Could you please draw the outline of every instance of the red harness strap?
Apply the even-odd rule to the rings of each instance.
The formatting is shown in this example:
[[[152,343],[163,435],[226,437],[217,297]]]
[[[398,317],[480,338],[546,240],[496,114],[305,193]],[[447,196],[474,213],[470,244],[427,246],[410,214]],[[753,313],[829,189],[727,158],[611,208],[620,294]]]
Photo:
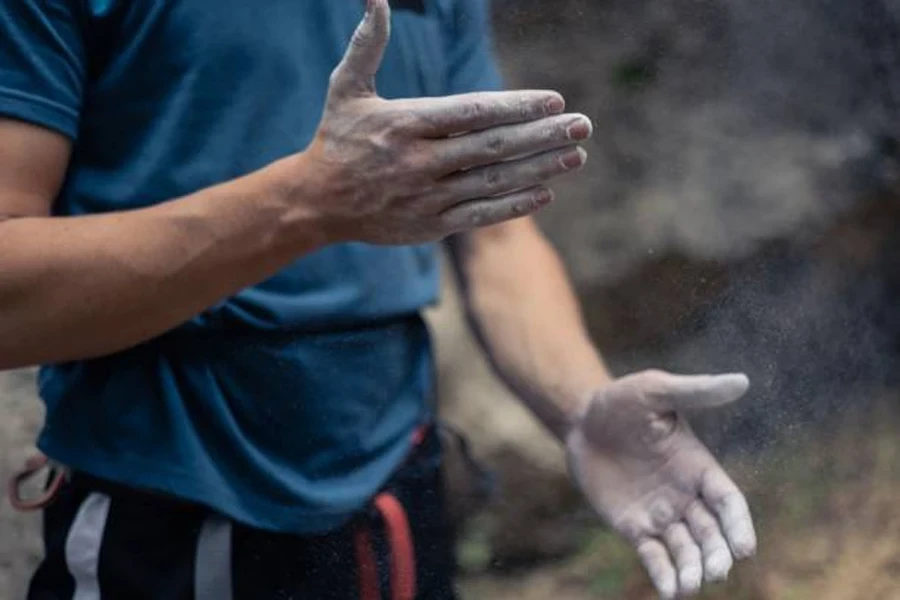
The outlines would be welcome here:
[[[374,506],[384,522],[390,553],[391,600],[414,600],[416,593],[416,570],[414,545],[411,530],[406,512],[399,500],[392,494],[384,492],[374,499]],[[51,463],[46,456],[39,454],[28,459],[24,468],[9,479],[8,486],[9,501],[16,510],[25,511],[40,510],[49,504],[58,494],[67,477],[65,469],[57,468],[45,492],[32,499],[24,499],[20,490],[24,483]],[[359,573],[361,600],[381,600],[380,585],[371,532],[367,525],[362,525],[355,531],[354,544]],[[413,448],[420,446],[425,440],[428,428],[422,427],[414,432],[412,443]]]
[[[66,479],[65,469],[57,468],[47,488],[37,497],[30,499],[25,499],[22,494],[21,487],[30,479],[50,464],[49,459],[42,454],[37,454],[28,459],[23,469],[16,473],[9,479],[7,492],[10,504],[18,511],[33,511],[42,509],[55,499]]]
[[[404,509],[396,497],[388,493],[382,493],[375,498],[374,505],[384,521],[390,552],[390,566],[391,600],[414,600],[416,587],[416,576],[414,547],[408,519]],[[354,542],[359,571],[361,600],[381,600],[379,580],[370,529],[365,524],[357,529]]]
[[[362,525],[356,530],[354,540],[356,559],[359,571],[360,600],[381,600],[381,596],[378,575],[377,565],[373,549],[371,533],[367,526]]]
[[[390,574],[391,600],[414,600],[416,593],[416,571],[414,543],[406,511],[394,494],[384,492],[374,498],[374,506],[384,523],[390,554]],[[370,528],[365,523],[356,530],[354,540],[355,551],[359,572],[360,595],[362,600],[381,600],[379,577]],[[414,449],[422,445],[428,432],[427,425],[417,429],[413,434],[412,445]]]

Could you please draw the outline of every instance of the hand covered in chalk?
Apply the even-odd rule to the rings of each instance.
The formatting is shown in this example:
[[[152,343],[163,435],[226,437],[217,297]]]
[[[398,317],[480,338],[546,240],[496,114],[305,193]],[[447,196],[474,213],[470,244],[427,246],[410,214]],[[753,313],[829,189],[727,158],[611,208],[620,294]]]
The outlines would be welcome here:
[[[594,509],[618,532],[633,544],[661,596],[667,599],[698,593],[703,581],[724,580],[736,559],[748,558],[756,552],[756,536],[746,498],[694,434],[684,416],[683,411],[718,407],[737,400],[746,393],[749,383],[745,375],[678,376],[652,370],[622,378],[596,392],[566,440],[572,474]]]
[[[377,95],[376,80],[390,37],[391,14],[388,0],[368,0],[366,15],[353,36],[343,59],[332,74],[326,105],[318,130],[309,148],[291,161],[307,168],[293,169],[302,179],[288,188],[314,191],[300,197],[317,201],[303,207],[317,218],[319,228],[334,242],[357,241],[382,244],[405,244],[436,241],[455,233],[495,224],[534,213],[553,200],[548,181],[579,170],[585,164],[586,152],[580,145],[592,135],[592,124],[585,115],[564,113],[565,100],[557,92],[536,90],[474,93],[450,96],[388,100]]]

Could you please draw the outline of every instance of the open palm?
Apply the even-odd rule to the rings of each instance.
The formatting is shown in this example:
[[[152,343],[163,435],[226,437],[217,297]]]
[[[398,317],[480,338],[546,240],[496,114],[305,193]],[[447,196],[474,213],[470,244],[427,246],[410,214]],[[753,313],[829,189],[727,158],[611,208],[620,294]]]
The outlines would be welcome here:
[[[567,439],[568,456],[574,478],[595,510],[617,531],[633,544],[662,598],[693,595],[700,589],[703,580],[712,581],[725,579],[735,560],[750,557],[756,551],[756,538],[750,512],[744,496],[693,432],[682,414],[690,410],[717,407],[733,402],[744,395],[750,385],[745,375],[681,376],[651,370],[622,378],[596,392],[582,418]]]

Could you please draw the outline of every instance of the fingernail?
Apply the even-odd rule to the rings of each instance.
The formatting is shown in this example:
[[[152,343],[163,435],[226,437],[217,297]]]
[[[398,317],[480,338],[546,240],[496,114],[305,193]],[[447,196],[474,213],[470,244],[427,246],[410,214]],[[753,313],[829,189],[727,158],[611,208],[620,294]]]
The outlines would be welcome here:
[[[547,100],[545,104],[546,110],[548,114],[557,114],[561,113],[565,108],[565,103],[561,96],[554,96]]]
[[[539,205],[544,206],[552,202],[554,198],[554,195],[552,191],[548,189],[544,189],[538,194],[537,201]]]
[[[582,148],[578,148],[565,154],[564,154],[561,159],[563,166],[570,170],[577,169],[584,165],[587,157],[586,151]]]
[[[585,118],[581,117],[568,127],[567,132],[569,139],[576,141],[582,141],[588,139],[593,131],[590,122]]]

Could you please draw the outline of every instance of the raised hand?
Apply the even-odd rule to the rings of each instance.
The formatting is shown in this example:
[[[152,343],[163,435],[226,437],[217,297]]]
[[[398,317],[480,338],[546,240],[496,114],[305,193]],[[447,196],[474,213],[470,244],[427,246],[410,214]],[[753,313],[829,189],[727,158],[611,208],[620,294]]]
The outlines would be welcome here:
[[[733,402],[745,394],[749,384],[745,375],[679,376],[654,371],[636,374],[619,380],[597,391],[583,416],[568,437],[567,446],[573,476],[596,511],[619,533],[634,545],[646,569],[663,599],[694,595],[704,581],[724,580],[736,559],[747,558],[756,552],[756,537],[746,498],[693,433],[684,417],[685,411],[718,407]]]
[[[544,185],[548,180],[583,166],[587,153],[576,144],[589,138],[593,129],[587,116],[563,113],[564,101],[558,93],[547,91],[516,91],[388,101],[377,96],[375,78],[390,36],[390,11],[387,0],[369,0],[365,17],[352,38],[345,56],[333,73],[325,111],[315,140],[299,159],[313,162],[314,189],[319,190],[323,201],[311,208],[335,240],[403,244],[436,240],[459,231],[492,224],[533,213],[552,200],[552,192]]]

